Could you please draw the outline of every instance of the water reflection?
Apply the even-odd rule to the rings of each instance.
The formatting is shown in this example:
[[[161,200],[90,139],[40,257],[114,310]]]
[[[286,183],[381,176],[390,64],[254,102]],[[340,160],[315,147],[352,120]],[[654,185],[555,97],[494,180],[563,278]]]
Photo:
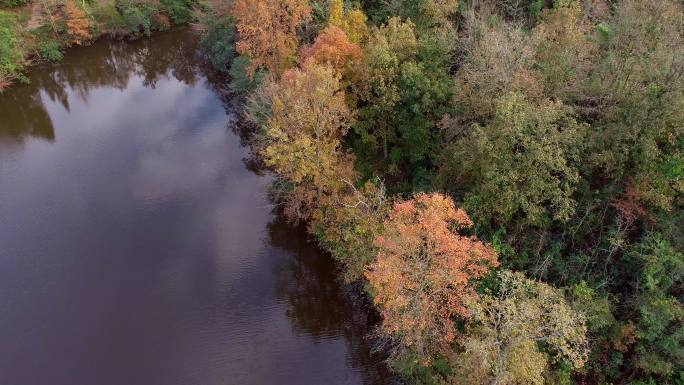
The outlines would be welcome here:
[[[249,161],[250,155],[236,131],[232,106],[194,56],[193,36],[185,32],[173,32],[130,44],[103,42],[71,52],[60,65],[34,69],[30,84],[17,87],[0,96],[0,356],[0,384],[51,385],[93,384],[104,385],[137,384],[153,385],[300,384],[386,384],[389,379],[379,356],[370,353],[370,344],[363,338],[374,319],[347,298],[336,278],[333,262],[309,244],[302,229],[293,229],[274,213],[265,193],[270,180]]]
[[[382,353],[373,351],[367,332],[373,328],[379,320],[372,312],[365,311],[363,301],[348,292],[355,289],[345,287],[339,280],[339,275],[329,258],[322,257],[321,252],[304,236],[305,232],[303,228],[294,228],[288,224],[282,215],[277,215],[268,225],[269,243],[294,256],[275,267],[277,271],[276,294],[287,306],[287,313],[295,333],[312,336],[317,340],[333,339],[343,335],[350,349],[348,358],[350,367],[359,368],[364,384],[389,384],[391,377],[386,366],[376,364],[386,358]]]
[[[105,87],[110,89],[125,90],[132,77],[142,77],[144,87],[155,88],[160,79],[167,79],[171,77],[187,85],[194,85],[203,68],[198,63],[192,36],[188,34],[181,35],[170,33],[159,35],[152,39],[144,39],[133,42],[114,41],[110,42],[99,42],[90,47],[73,48],[63,60],[55,65],[43,65],[32,70],[29,84],[21,84],[0,95],[0,140],[3,136],[22,140],[26,135],[51,140],[55,140],[54,127],[44,103],[44,98],[60,104],[66,111],[70,110],[71,98],[77,98],[86,103],[92,90]]]
[[[25,136],[33,136],[49,140],[54,140],[54,128],[51,120],[45,108],[38,88],[34,88],[30,86],[22,85],[24,86],[17,86],[13,92],[6,92],[0,95],[0,141],[5,136],[20,139]]]

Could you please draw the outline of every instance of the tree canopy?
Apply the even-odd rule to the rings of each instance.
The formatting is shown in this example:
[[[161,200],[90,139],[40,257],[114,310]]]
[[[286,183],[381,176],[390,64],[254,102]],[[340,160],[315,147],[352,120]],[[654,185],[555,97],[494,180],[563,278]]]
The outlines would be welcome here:
[[[231,88],[246,90],[254,133],[251,142],[266,166],[276,174],[276,198],[291,219],[307,222],[309,231],[340,265],[345,279],[361,286],[383,318],[375,336],[390,347],[390,364],[412,384],[558,384],[681,385],[684,380],[684,320],[682,272],[684,197],[684,6],[679,0],[367,0],[257,1],[235,0],[232,19],[223,30],[236,33]]]

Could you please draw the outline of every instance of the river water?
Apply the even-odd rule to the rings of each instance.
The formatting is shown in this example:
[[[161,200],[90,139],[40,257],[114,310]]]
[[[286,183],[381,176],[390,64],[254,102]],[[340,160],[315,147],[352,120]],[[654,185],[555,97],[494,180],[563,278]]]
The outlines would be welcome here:
[[[196,59],[193,34],[179,30],[132,43],[102,41],[69,51],[61,63],[33,68],[29,84],[18,86],[0,95],[0,385],[382,384],[388,381],[387,371],[365,337],[373,321],[344,295],[331,260],[310,244],[302,230],[290,227],[275,211],[265,195],[270,179],[251,166],[248,149],[241,144],[229,101],[216,90],[215,82]]]

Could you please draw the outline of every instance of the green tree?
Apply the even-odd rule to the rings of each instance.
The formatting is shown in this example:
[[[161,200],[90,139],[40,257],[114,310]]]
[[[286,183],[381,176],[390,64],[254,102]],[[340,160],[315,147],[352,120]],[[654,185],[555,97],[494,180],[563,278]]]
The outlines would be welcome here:
[[[209,14],[204,16],[202,20],[204,29],[199,46],[203,54],[216,70],[225,73],[229,72],[232,65],[237,55],[235,48],[236,31],[235,26],[236,22],[234,17]]]
[[[684,254],[672,248],[670,244],[657,235],[650,235],[627,252],[627,258],[637,272],[636,279],[633,283],[636,327],[636,342],[634,346],[634,366],[649,374],[658,376],[668,383],[675,380],[684,370]]]
[[[412,22],[391,18],[386,25],[371,30],[363,58],[354,69],[352,77],[352,89],[359,107],[358,120],[354,128],[356,136],[355,147],[360,157],[374,171],[388,172],[395,176],[402,174],[414,179],[425,174],[430,166],[436,140],[436,123],[445,111],[450,99],[450,86],[445,57],[449,50],[438,45],[438,40],[429,38],[417,39]]]
[[[363,60],[355,70],[355,76],[352,87],[361,107],[359,113],[359,124],[356,128],[363,142],[376,146],[380,146],[384,157],[387,158],[389,150],[389,143],[392,139],[393,134],[389,116],[400,99],[399,89],[396,83],[401,63],[410,59],[416,55],[418,50],[418,43],[413,31],[413,25],[409,22],[403,23],[397,18],[393,18],[385,25],[370,32],[369,41],[364,50]]]
[[[323,213],[318,220],[312,223],[311,230],[318,237],[322,246],[330,252],[334,258],[344,266],[344,277],[346,281],[353,282],[362,280],[365,269],[374,262],[378,252],[374,242],[377,237],[384,233],[384,223],[391,205],[389,199],[385,193],[384,185],[379,181],[368,181],[358,188],[352,182],[346,179],[344,188],[339,195],[339,200],[322,208]]]
[[[23,67],[25,53],[20,42],[19,33],[19,25],[14,15],[0,10],[0,90],[10,85],[11,81],[19,76]]]
[[[495,228],[501,225],[513,228],[515,223],[531,226],[546,227],[551,220],[567,221],[573,213],[575,204],[572,196],[579,178],[578,169],[585,127],[574,119],[568,107],[559,102],[544,101],[539,104],[533,103],[518,93],[511,93],[496,101],[496,111],[493,120],[485,127],[476,126],[452,147],[442,171],[447,184],[467,186],[466,199],[468,206],[485,225],[490,224]]]

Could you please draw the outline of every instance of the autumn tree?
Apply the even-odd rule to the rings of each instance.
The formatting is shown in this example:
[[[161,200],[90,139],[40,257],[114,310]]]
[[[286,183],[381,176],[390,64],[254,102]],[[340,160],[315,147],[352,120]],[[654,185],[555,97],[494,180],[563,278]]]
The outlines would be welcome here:
[[[335,26],[329,26],[319,35],[311,46],[304,47],[301,52],[300,59],[304,66],[315,64],[330,66],[339,71],[343,69],[350,61],[359,59],[363,53],[358,45],[351,42],[343,30]]]
[[[437,355],[448,355],[457,333],[454,318],[467,319],[472,315],[467,303],[477,298],[473,282],[482,277],[494,266],[498,265],[497,252],[472,236],[462,235],[458,233],[471,227],[472,223],[465,211],[456,207],[451,198],[438,193],[429,194],[419,193],[410,200],[395,203],[384,225],[384,234],[376,239],[375,244],[378,250],[377,259],[365,274],[372,289],[374,303],[380,308],[383,317],[381,331],[398,345],[394,353],[395,360],[413,356],[419,365],[427,365]]]
[[[235,0],[232,12],[237,20],[236,27],[239,38],[236,44],[236,49],[238,53],[247,57],[250,61],[250,65],[247,69],[248,74],[251,78],[257,69],[266,68],[272,76],[277,77],[296,62],[296,54],[299,43],[297,36],[297,26],[309,17],[311,10],[306,0]]]
[[[367,19],[365,15],[362,11],[357,9],[348,11],[344,9],[344,0],[330,0],[329,5],[329,17],[328,21],[330,26],[334,26],[343,30],[347,35],[351,42],[358,44],[365,38],[368,31],[367,24],[366,26]]]
[[[84,10],[72,1],[67,1],[65,7],[65,20],[67,33],[74,44],[80,45],[92,40],[92,22]]]
[[[473,328],[463,343],[463,351],[455,359],[456,368],[451,383],[456,384],[481,385],[489,384],[502,385],[530,384],[539,385],[546,383],[545,376],[551,365],[566,361],[574,370],[583,367],[587,358],[587,345],[585,319],[583,315],[573,310],[566,301],[562,291],[543,283],[527,279],[521,274],[502,270],[499,274],[499,284],[496,292],[483,295],[479,300],[471,303]]]
[[[342,138],[352,123],[353,115],[346,103],[344,93],[340,88],[339,75],[332,68],[312,65],[301,69],[297,68],[286,71],[279,81],[270,83],[261,88],[253,100],[251,111],[252,120],[263,125],[265,133],[260,152],[266,164],[274,169],[287,183],[283,191],[287,193],[285,213],[293,220],[316,220],[321,214],[317,208],[324,204],[324,200],[334,200],[345,180],[356,181],[352,160],[341,147]]]

